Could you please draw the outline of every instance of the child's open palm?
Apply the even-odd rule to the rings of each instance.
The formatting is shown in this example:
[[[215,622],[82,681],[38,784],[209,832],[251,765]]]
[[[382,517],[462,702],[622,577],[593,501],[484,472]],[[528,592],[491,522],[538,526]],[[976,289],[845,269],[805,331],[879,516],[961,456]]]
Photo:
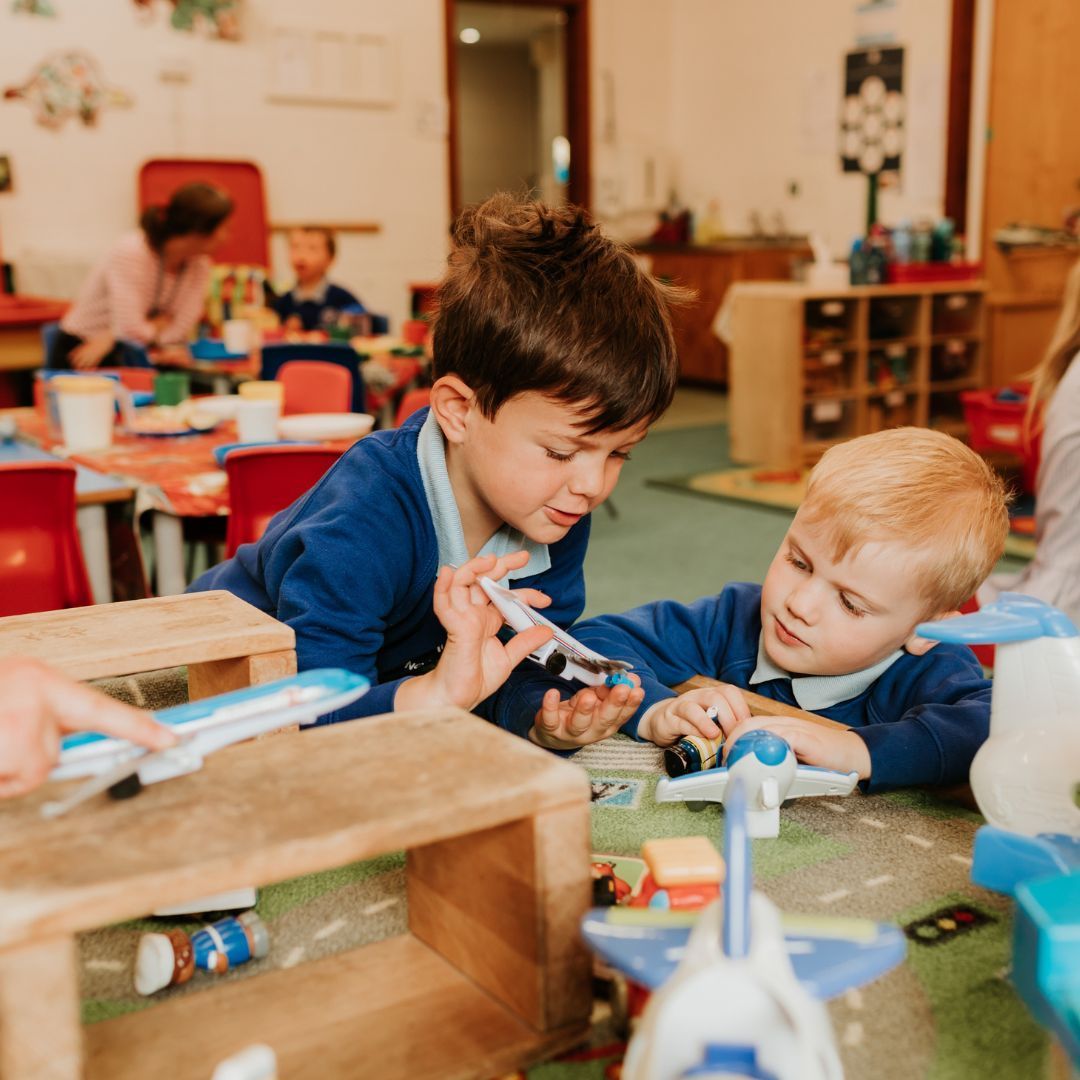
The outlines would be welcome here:
[[[618,684],[613,687],[589,687],[579,691],[567,700],[561,700],[558,689],[547,690],[530,734],[530,739],[550,749],[572,749],[605,739],[616,732],[636,711],[645,695],[636,676],[630,675],[635,685]]]

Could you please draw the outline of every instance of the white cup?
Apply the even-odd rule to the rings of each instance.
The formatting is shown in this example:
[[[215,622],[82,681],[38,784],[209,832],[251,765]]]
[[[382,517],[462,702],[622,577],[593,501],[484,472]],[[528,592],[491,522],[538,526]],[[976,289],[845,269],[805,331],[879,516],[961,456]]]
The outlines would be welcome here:
[[[223,325],[223,338],[225,349],[228,353],[239,354],[246,354],[251,351],[253,334],[251,322],[247,320],[235,319],[225,321]]]
[[[237,402],[236,421],[238,438],[241,443],[256,442],[268,442],[277,440],[277,426],[281,413],[281,401],[272,399],[242,398]]]
[[[56,396],[63,444],[70,453],[106,449],[112,445],[115,413],[115,392],[112,382],[106,379],[75,379],[59,377]]]

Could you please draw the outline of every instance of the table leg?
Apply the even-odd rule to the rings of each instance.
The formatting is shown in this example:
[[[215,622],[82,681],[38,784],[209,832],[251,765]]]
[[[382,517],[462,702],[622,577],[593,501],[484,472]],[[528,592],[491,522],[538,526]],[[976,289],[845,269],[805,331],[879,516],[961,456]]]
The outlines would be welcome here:
[[[75,941],[69,937],[26,945],[0,952],[0,1079],[5,1080],[77,1080],[82,1074],[82,1043]]]
[[[94,601],[98,604],[111,603],[113,599],[109,550],[106,507],[100,504],[77,507],[76,518],[84,560]]]
[[[187,585],[184,564],[184,555],[182,521],[178,516],[155,509],[153,513],[153,533],[155,549],[155,567],[157,592],[158,596],[182,594]]]

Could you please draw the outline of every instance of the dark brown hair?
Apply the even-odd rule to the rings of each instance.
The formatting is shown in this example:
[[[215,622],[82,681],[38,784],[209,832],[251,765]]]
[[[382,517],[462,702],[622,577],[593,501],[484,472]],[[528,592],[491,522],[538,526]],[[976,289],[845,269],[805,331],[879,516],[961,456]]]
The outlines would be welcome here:
[[[604,236],[583,209],[569,206],[554,208],[499,193],[478,206],[466,208],[454,224],[448,271],[440,285],[433,334],[433,375],[457,374],[476,394],[481,411],[491,419],[506,401],[530,390],[567,403],[579,411],[585,434],[629,428],[656,420],[671,403],[678,371],[669,307],[685,298],[684,291],[662,284],[641,268],[628,247]]]
[[[184,185],[175,191],[167,204],[148,207],[142,214],[140,223],[149,245],[155,251],[160,252],[165,242],[172,237],[194,234],[209,236],[232,214],[234,207],[232,199],[224,192],[207,184],[195,182]]]
[[[334,230],[328,227],[319,225],[301,225],[290,231],[297,232],[315,234],[322,236],[325,242],[329,256],[332,260],[336,255],[336,236]]]

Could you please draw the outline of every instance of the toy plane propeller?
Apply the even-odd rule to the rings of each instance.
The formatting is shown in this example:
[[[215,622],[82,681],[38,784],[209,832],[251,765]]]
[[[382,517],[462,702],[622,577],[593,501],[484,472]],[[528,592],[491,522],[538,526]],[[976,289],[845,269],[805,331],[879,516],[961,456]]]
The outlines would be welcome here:
[[[630,682],[624,673],[632,669],[630,664],[608,659],[590,649],[553,623],[517,596],[514,592],[499,585],[489,578],[481,576],[479,584],[503,617],[505,623],[517,633],[535,626],[543,626],[553,630],[553,638],[530,654],[530,658],[552,674],[593,686],[613,685],[620,682]]]
[[[178,745],[155,753],[128,741],[94,733],[73,734],[62,741],[59,762],[49,775],[52,780],[91,778],[64,798],[44,803],[41,812],[45,818],[57,817],[90,798],[135,776],[143,786],[200,770],[206,756],[219,749],[293,724],[310,725],[320,716],[351,703],[369,689],[368,679],[342,669],[315,669],[293,677],[155,712],[155,720],[172,728],[180,738]]]
[[[741,736],[730,749],[726,765],[674,778],[663,778],[658,781],[655,794],[656,801],[718,801],[727,806],[733,782],[738,777],[743,781],[747,806],[747,828],[751,837],[759,838],[779,836],[779,807],[785,799],[805,796],[850,795],[859,780],[856,772],[844,773],[798,763],[787,741],[766,730],[753,730]]]

